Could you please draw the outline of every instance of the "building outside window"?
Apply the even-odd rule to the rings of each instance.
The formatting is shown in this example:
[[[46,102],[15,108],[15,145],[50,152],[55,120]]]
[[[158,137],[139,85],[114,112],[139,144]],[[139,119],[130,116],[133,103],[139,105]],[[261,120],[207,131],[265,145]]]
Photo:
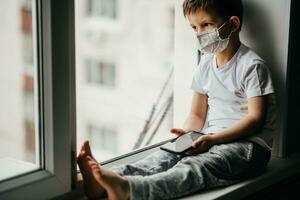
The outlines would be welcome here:
[[[173,90],[173,77],[172,73],[174,49],[174,0],[92,0],[86,1],[76,0],[75,4],[76,50],[76,65],[77,143],[78,151],[84,140],[89,139],[92,144],[95,136],[87,134],[86,122],[93,122],[94,127],[100,127],[104,124],[115,124],[118,130],[117,134],[113,134],[117,142],[118,150],[105,155],[94,145],[92,149],[99,162],[130,152],[134,149],[166,140],[172,137],[169,131],[172,126],[173,116],[172,98]],[[116,145],[112,139],[99,134],[105,148]]]

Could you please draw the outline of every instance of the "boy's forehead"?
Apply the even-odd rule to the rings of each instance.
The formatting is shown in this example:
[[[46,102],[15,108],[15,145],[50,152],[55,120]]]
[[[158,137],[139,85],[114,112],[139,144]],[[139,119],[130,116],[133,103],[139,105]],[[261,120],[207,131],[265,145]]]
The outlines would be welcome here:
[[[195,12],[188,14],[187,17],[191,24],[192,23],[202,23],[206,21],[214,21],[216,22],[221,20],[220,17],[215,14],[216,13],[206,11],[202,9],[200,10],[198,10]]]

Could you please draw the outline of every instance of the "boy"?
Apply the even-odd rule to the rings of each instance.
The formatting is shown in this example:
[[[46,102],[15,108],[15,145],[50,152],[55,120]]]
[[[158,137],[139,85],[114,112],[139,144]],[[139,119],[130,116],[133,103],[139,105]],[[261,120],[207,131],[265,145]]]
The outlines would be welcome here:
[[[78,157],[78,162],[83,178],[85,192],[89,198],[97,198],[107,195],[110,200],[133,199],[171,199],[190,194],[202,189],[229,185],[254,175],[264,169],[270,158],[270,146],[272,142],[272,134],[274,130],[274,91],[269,71],[263,60],[247,47],[240,42],[239,33],[241,29],[243,10],[241,0],[185,0],[183,4],[183,12],[194,30],[199,41],[199,50],[203,53],[192,82],[192,87],[194,91],[190,113],[187,118],[183,129],[174,128],[170,131],[179,136],[190,130],[196,130],[206,134],[192,143],[194,151],[189,151],[187,156],[179,156],[160,150],[133,164],[117,167],[112,170],[106,169],[98,164],[92,155],[88,142],[84,142]]]

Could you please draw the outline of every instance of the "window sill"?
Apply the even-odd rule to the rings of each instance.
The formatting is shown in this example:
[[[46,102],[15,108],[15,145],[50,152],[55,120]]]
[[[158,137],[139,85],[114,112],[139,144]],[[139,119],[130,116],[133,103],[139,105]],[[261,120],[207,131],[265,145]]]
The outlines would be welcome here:
[[[227,187],[203,191],[189,196],[181,199],[189,200],[204,199],[216,199],[221,200],[242,199],[254,194],[264,189],[291,177],[300,172],[300,154],[296,154],[284,159],[273,157],[268,165],[267,169],[265,173],[259,176],[246,181],[241,182]]]
[[[16,159],[8,157],[3,157],[5,158],[0,158],[0,164],[1,168],[0,177],[0,181],[10,178],[26,173],[40,169],[38,168],[40,167],[36,165],[31,163]]]
[[[247,197],[284,180],[295,175],[296,174],[300,173],[300,153],[284,159],[280,158],[272,157],[270,162],[265,173],[259,176],[252,179],[235,184],[230,186],[208,190],[201,191],[199,192],[179,199],[191,200],[206,199],[208,200],[213,199],[226,200],[237,199],[241,199]],[[108,167],[122,163],[122,164],[134,162],[135,161],[154,151],[158,150],[158,146],[148,149],[144,151],[138,152],[126,157],[104,164],[103,166]],[[75,199],[81,200],[86,199],[83,195],[82,188],[79,186],[78,190],[73,192],[71,196]],[[70,195],[66,196],[66,199],[71,198]],[[81,178],[79,173],[79,179]],[[58,198],[61,199],[65,199],[65,198]],[[80,180],[79,183],[80,186]]]

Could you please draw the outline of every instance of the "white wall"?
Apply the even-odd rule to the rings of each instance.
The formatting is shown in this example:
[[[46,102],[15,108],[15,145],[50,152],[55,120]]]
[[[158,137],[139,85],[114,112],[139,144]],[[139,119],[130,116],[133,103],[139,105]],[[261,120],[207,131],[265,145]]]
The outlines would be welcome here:
[[[244,21],[241,34],[241,39],[244,43],[255,51],[266,60],[271,71],[277,95],[277,101],[280,114],[284,111],[285,98],[287,60],[288,50],[289,23],[290,15],[290,0],[244,0]],[[183,17],[182,10],[182,0],[176,2],[175,43],[175,81],[174,122],[174,126],[181,127],[190,108],[192,90],[191,92],[190,86],[193,72],[196,66],[196,59],[197,57],[195,44],[196,40],[192,30],[189,26],[188,21]],[[284,154],[284,147],[282,143],[284,140],[283,123],[280,119],[279,140],[276,140],[276,144],[273,153],[280,156]]]

